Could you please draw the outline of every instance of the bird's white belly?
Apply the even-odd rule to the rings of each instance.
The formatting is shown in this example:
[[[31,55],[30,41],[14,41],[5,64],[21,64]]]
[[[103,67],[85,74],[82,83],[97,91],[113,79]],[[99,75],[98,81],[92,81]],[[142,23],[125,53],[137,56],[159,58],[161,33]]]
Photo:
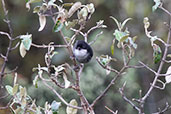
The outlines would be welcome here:
[[[76,58],[81,59],[87,56],[87,50],[85,49],[80,49],[82,50],[75,49],[74,52],[74,56],[75,54]]]

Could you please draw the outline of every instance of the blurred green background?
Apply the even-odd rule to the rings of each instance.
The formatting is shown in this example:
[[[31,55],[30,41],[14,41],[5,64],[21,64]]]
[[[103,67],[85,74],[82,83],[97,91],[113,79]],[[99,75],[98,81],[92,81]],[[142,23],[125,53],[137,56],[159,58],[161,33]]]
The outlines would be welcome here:
[[[90,3],[94,3],[95,7],[95,12],[87,23],[86,28],[82,31],[86,31],[93,26],[95,26],[97,21],[104,20],[104,24],[107,25],[107,29],[103,29],[104,34],[100,36],[98,40],[94,43],[92,47],[95,53],[93,58],[90,63],[86,64],[81,77],[81,88],[86,97],[90,103],[101,93],[110,82],[110,81],[115,75],[114,73],[110,73],[107,77],[104,69],[98,64],[95,58],[102,54],[107,54],[111,56],[110,49],[111,44],[114,37],[113,34],[114,31],[117,27],[113,20],[108,17],[112,16],[116,18],[120,21],[122,21],[129,17],[134,19],[126,25],[131,33],[131,36],[138,36],[136,42],[138,45],[135,56],[131,62],[132,65],[138,65],[138,61],[140,60],[147,64],[153,69],[157,70],[159,64],[153,64],[152,49],[149,39],[146,36],[144,32],[143,19],[145,17],[149,17],[151,24],[149,29],[153,31],[151,35],[156,35],[166,41],[168,29],[162,22],[168,22],[169,16],[159,9],[154,13],[150,10],[154,4],[153,1],[147,0],[79,0],[84,4]],[[108,92],[105,97],[98,102],[95,106],[95,110],[96,114],[110,114],[110,112],[103,106],[107,106],[113,110],[118,110],[120,114],[135,114],[138,112],[132,108],[129,104],[124,101],[118,91],[118,90],[126,80],[127,82],[125,93],[129,99],[138,98],[138,94],[140,89],[143,91],[143,95],[147,91],[154,77],[152,73],[145,69],[129,69],[126,74],[121,77],[117,82]],[[28,33],[33,35],[33,42],[36,44],[47,44],[51,42],[55,42],[55,44],[63,44],[63,41],[58,33],[52,33],[53,22],[49,17],[45,28],[42,32],[38,32],[39,22],[37,14],[32,13],[33,4],[29,13],[25,7],[25,0],[5,0],[6,6],[9,12],[9,16],[12,25],[14,36],[22,35]],[[31,47],[31,49],[24,58],[21,58],[18,47],[15,51],[11,51],[7,64],[7,69],[13,69],[18,65],[18,70],[19,78],[18,83],[22,85],[27,87],[28,93],[33,99],[36,99],[36,103],[43,106],[46,100],[51,103],[54,99],[58,101],[60,100],[47,88],[39,81],[39,88],[37,89],[32,85],[32,81],[35,75],[32,71],[32,68],[37,66],[39,63],[41,66],[45,66],[44,58],[44,54],[48,50]],[[165,90],[154,89],[152,93],[145,104],[145,113],[150,114],[156,112],[159,107],[163,108],[168,101],[171,105],[171,92],[170,90],[171,84],[167,85]],[[58,53],[53,59],[53,64],[58,65],[67,62],[71,64],[67,50],[61,48],[57,48]],[[55,87],[64,97],[68,102],[74,98],[79,101],[76,93],[69,89],[65,90],[61,90],[57,87]],[[117,62],[112,63],[112,67],[118,69],[122,68],[123,63],[121,56],[121,50],[115,46],[115,52],[114,57],[117,58]],[[7,24],[3,22],[4,16],[1,1],[0,3],[0,31],[4,31],[8,32]],[[1,35],[0,38],[0,53],[5,53],[8,45],[8,41],[6,37]],[[4,84],[8,84],[12,85],[13,75],[7,75],[4,79]],[[171,11],[171,0],[164,0],[164,7],[170,11]],[[92,41],[95,35],[101,31],[101,28],[91,33],[88,38],[88,41]],[[0,99],[0,106],[4,106],[8,101],[8,99]],[[65,104],[60,109],[60,114],[65,114]],[[161,73],[165,73],[169,65],[165,64]],[[70,35],[73,33],[70,31],[65,31],[65,35]],[[76,2],[76,0],[64,0],[64,2]],[[0,68],[3,62],[0,58]],[[163,45],[159,43],[163,51]],[[171,111],[167,111],[166,114],[170,114]],[[5,111],[0,111],[1,114],[5,113]],[[164,77],[160,79],[164,81]],[[0,91],[2,96],[3,91]],[[171,50],[168,51],[171,53]],[[77,36],[81,38],[81,36]]]

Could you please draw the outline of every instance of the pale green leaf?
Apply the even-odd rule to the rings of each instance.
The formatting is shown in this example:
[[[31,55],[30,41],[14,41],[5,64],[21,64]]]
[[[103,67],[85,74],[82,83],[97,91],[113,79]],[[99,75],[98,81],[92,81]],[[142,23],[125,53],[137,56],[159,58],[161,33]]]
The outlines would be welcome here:
[[[168,54],[167,57],[171,58],[171,54]]]
[[[67,114],[77,114],[77,109],[67,106],[66,111]],[[74,99],[72,99],[69,104],[74,106],[78,106],[78,104],[76,100]]]
[[[120,42],[124,42],[129,36],[129,34],[127,34],[121,38],[120,41]]]
[[[89,13],[93,14],[95,10],[94,5],[93,3],[89,3],[91,4],[87,4],[87,7],[89,11]]]
[[[81,9],[82,4],[81,6],[81,2],[76,2],[76,4],[75,2],[69,10],[68,13],[68,18],[70,18],[80,7]]]
[[[133,38],[129,37],[128,38],[130,45],[134,47],[135,50],[137,48],[137,44],[134,42],[135,38],[133,41]]]
[[[116,39],[120,42],[121,39],[124,41],[124,38],[126,38],[129,36],[127,33],[119,31],[118,29],[115,30],[114,35]],[[122,38],[123,38],[123,39]]]
[[[170,83],[171,82],[171,66],[170,65],[166,73],[166,74],[170,74],[170,75],[169,75],[165,77],[166,83]]]
[[[33,83],[34,87],[35,85],[35,88],[38,88],[38,75],[34,78]]]
[[[153,13],[160,5],[161,3],[161,0],[154,0],[155,4],[152,8]]]
[[[20,98],[24,97],[25,98],[27,94],[27,92],[25,87],[20,87]]]
[[[32,3],[40,2],[42,0],[28,0],[27,4],[26,2],[26,7],[29,11],[30,9],[31,2]]]
[[[71,21],[70,21],[66,23],[65,22],[66,28],[67,29],[69,29],[74,27],[78,22],[79,21],[75,19]]]
[[[128,18],[125,20],[124,21],[121,25],[121,31],[123,29],[126,23],[130,20],[132,20],[132,18]]]
[[[111,16],[109,17],[114,20],[117,25],[119,30],[121,30],[121,27],[117,19]]]
[[[40,26],[38,31],[42,31],[44,28],[46,24],[46,17],[43,15],[39,15],[39,22]]]
[[[51,109],[53,113],[54,112],[58,111],[59,107],[61,106],[61,102],[57,102],[54,100],[51,105]]]
[[[13,95],[15,95],[18,91],[18,89],[19,85],[17,84],[15,84],[13,88]]]
[[[13,89],[10,85],[6,85],[5,87],[7,91],[10,95],[13,95]]]
[[[88,13],[87,8],[85,7],[83,8],[79,11],[77,15],[80,22],[81,21],[85,21],[87,19]]]
[[[107,70],[110,69],[110,66],[107,66],[106,73],[106,75],[109,75],[111,71],[112,70]]]
[[[17,73],[15,73],[14,82],[13,86],[14,85],[17,83],[17,75],[18,77]]]
[[[35,8],[34,6],[33,13],[39,13],[41,8],[40,6],[36,6]]]
[[[65,84],[65,88],[68,88],[69,87],[71,82],[69,81],[68,80],[66,75],[63,75],[64,82]]]
[[[28,35],[22,35],[21,34],[20,39],[22,39],[22,43],[23,43],[25,49],[28,50],[30,49],[32,42],[32,34]]]
[[[19,50],[20,48],[20,54],[23,59],[26,54],[27,53],[25,48],[22,42],[21,42],[20,46]]]

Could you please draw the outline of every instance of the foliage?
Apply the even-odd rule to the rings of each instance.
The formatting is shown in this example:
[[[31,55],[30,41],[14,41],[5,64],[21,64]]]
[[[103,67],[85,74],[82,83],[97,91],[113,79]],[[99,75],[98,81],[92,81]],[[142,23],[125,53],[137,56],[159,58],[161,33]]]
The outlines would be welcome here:
[[[171,63],[168,51],[171,46],[169,42],[171,32],[170,29],[170,25],[166,23],[165,24],[169,29],[166,41],[156,35],[152,35],[152,31],[149,31],[150,27],[150,22],[148,17],[144,17],[144,20],[138,23],[140,25],[144,23],[144,27],[145,33],[141,33],[150,39],[143,39],[145,42],[141,44],[140,41],[142,39],[140,35],[136,33],[136,27],[129,26],[129,23],[133,23],[136,17],[128,18],[121,22],[116,19],[117,16],[109,16],[113,21],[111,25],[116,27],[111,27],[112,31],[108,31],[109,27],[104,24],[109,22],[105,20],[93,21],[93,16],[97,14],[95,8],[98,2],[84,4],[83,2],[78,1],[74,3],[65,3],[61,0],[26,0],[25,6],[29,12],[32,12],[38,16],[38,18],[35,17],[39,23],[38,28],[34,26],[33,27],[36,32],[32,33],[27,29],[24,35],[15,36],[13,32],[17,27],[13,28],[12,29],[13,19],[9,19],[5,1],[1,0],[3,12],[5,13],[4,18],[5,22],[7,23],[9,32],[0,31],[0,35],[7,36],[9,44],[5,55],[0,51],[0,58],[2,58],[2,65],[0,75],[0,86],[5,86],[6,93],[11,97],[6,107],[0,107],[0,109],[10,109],[10,113],[20,114],[24,113],[39,114],[43,113],[52,114],[66,113],[69,114],[75,114],[79,113],[90,114],[100,113],[98,109],[106,108],[105,112],[109,111],[114,114],[120,113],[133,113],[136,111],[140,114],[146,113],[146,106],[151,93],[154,88],[164,90],[171,81],[170,66],[169,66],[165,74],[162,70],[166,67],[165,64]],[[32,67],[33,74],[32,84],[28,86],[22,85],[17,82],[18,79],[17,68],[13,70],[8,70],[7,67],[11,52],[18,48],[19,46],[19,52],[22,58],[22,61],[26,60],[27,62],[26,66],[31,63],[31,58],[28,57],[33,48],[41,50],[45,49],[45,51],[38,56],[42,58],[42,63],[35,63],[37,67]],[[72,52],[73,48],[74,42],[81,38],[94,48],[95,56],[96,61],[92,61],[87,64],[81,64],[77,62]],[[136,72],[143,68],[147,70],[155,77],[146,92],[138,80],[138,75],[141,75]],[[153,63],[147,64],[149,62],[141,62],[145,58],[145,54],[138,60],[136,57],[136,52],[139,52],[141,45],[143,45],[143,49],[149,42],[152,44],[149,46],[153,51],[153,57],[149,56],[149,60],[153,59]],[[155,5],[151,6],[153,13],[156,9],[160,9],[170,16],[170,12],[162,6],[163,2],[159,0],[154,0]],[[45,35],[46,39],[38,37],[37,39],[39,44],[34,43],[36,40],[36,34],[47,34],[49,29],[50,27],[50,35],[54,34],[56,41],[50,41],[49,36]],[[7,74],[14,75],[13,84],[8,84],[1,79],[5,79]],[[166,108],[152,111],[156,113],[163,113],[170,109],[171,107],[166,101]],[[120,1],[122,7],[128,3]],[[136,23],[137,30],[143,28]],[[63,44],[57,44],[61,38],[63,40]],[[124,106],[123,100],[130,105]],[[67,60],[61,61],[68,56],[71,57]],[[113,8],[108,2],[104,4]],[[63,48],[67,51],[62,51],[58,48]],[[129,2],[131,6],[135,7],[132,2]],[[160,78],[165,77],[165,82]],[[34,56],[32,60],[38,60]],[[56,65],[54,61],[60,61]],[[111,110],[108,106],[115,108]],[[152,66],[156,66],[154,71]],[[48,98],[42,98],[42,96],[46,96]],[[139,17],[141,21],[143,16]],[[24,34],[20,32],[16,34]],[[159,82],[161,86],[157,86]],[[104,51],[100,52],[101,48]],[[126,111],[122,112],[124,108]],[[146,83],[150,83],[148,80]],[[143,78],[145,77],[143,73]]]

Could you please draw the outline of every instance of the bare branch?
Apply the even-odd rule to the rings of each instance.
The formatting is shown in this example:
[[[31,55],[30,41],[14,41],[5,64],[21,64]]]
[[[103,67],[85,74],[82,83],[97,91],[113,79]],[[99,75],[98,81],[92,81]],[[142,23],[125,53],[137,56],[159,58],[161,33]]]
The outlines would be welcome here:
[[[15,46],[11,48],[11,51],[14,50],[19,46],[20,42],[18,42]]]
[[[154,114],[163,114],[170,109],[171,109],[171,107],[168,103],[167,101],[166,104],[166,105],[164,109],[162,111],[159,107],[158,109],[159,111],[155,113],[151,113]]]
[[[147,69],[152,72],[156,75],[158,73],[152,69],[142,62],[140,61],[138,62],[141,64]]]
[[[95,43],[95,42],[99,37],[99,36],[103,34],[103,31],[102,31],[96,35],[93,41],[92,41],[88,44],[91,45]]]
[[[97,102],[99,100],[104,96],[113,84],[115,84],[116,79],[117,80],[124,70],[126,70],[126,69],[125,65],[120,71],[120,72],[117,73],[117,74],[111,81],[101,94],[95,99],[91,105],[92,108]],[[127,62],[127,64],[128,64],[128,63]]]
[[[122,88],[119,89],[119,91],[125,101],[127,102],[135,109],[140,113],[138,114],[142,114],[142,113],[141,109],[137,106],[130,100],[125,96],[124,92],[124,88],[126,84],[127,83],[124,83]]]
[[[19,68],[17,66],[16,68],[8,72],[6,72],[2,74],[0,72],[0,75],[5,75],[10,74],[14,72]]]
[[[7,36],[10,41],[12,39],[10,35],[8,34],[10,33],[0,31],[0,34],[5,35]]]
[[[54,92],[59,99],[66,105],[70,107],[78,109],[82,109],[82,107],[75,106],[71,105],[65,101],[63,97],[52,87],[48,84],[47,85],[46,80],[45,82],[40,74],[39,76],[40,78],[46,87],[47,87]]]
[[[31,44],[33,47],[40,48],[48,48],[50,46],[48,45],[44,45],[46,44],[38,45],[33,43]],[[67,48],[69,46],[65,45],[52,45],[53,47],[58,48]]]
[[[115,112],[108,107],[106,105],[105,108],[113,114],[117,114],[118,112],[118,110],[115,111]]]
[[[161,9],[170,16],[171,16],[171,12],[170,12],[163,7],[162,4],[158,7]]]

